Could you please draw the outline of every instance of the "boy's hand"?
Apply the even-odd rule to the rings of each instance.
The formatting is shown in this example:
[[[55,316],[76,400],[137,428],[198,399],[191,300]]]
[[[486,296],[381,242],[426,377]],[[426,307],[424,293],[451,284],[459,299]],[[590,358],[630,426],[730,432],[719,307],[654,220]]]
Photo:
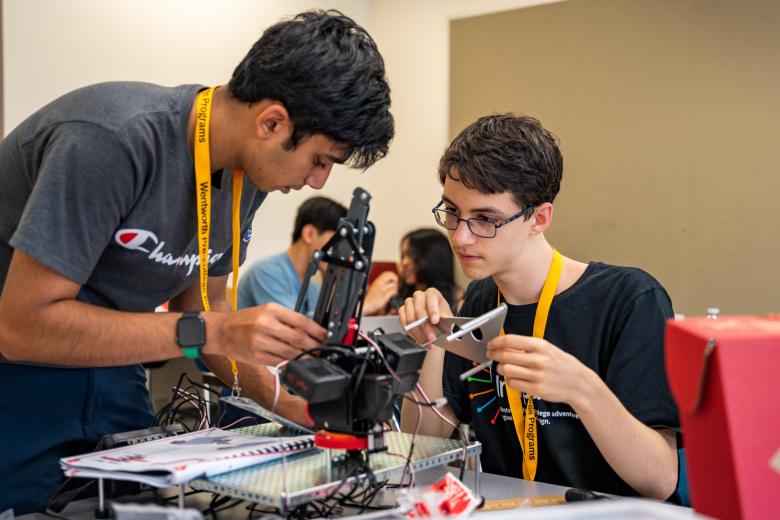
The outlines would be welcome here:
[[[240,361],[254,365],[274,365],[294,357],[304,351],[318,346],[325,338],[325,330],[308,317],[275,303],[269,303],[260,306],[242,309],[234,313],[209,313],[209,319],[221,318],[226,321],[219,329],[222,337],[211,343],[208,334],[204,354],[214,354],[229,355]],[[207,321],[207,334],[210,327]]]
[[[576,401],[585,395],[593,383],[593,377],[599,378],[596,374],[577,359],[546,340],[534,337],[515,335],[506,335],[495,338],[489,342],[487,356],[498,363],[497,372],[505,377],[506,384],[517,391],[540,397],[546,401],[565,403],[573,407]]]
[[[416,291],[412,297],[406,299],[403,306],[399,310],[399,316],[401,323],[405,326],[419,319],[427,316],[429,320],[421,325],[409,331],[409,334],[416,342],[421,343],[435,339],[437,335],[436,330],[432,325],[437,324],[442,316],[448,317],[452,317],[452,312],[448,303],[437,289],[430,288],[425,291]]]

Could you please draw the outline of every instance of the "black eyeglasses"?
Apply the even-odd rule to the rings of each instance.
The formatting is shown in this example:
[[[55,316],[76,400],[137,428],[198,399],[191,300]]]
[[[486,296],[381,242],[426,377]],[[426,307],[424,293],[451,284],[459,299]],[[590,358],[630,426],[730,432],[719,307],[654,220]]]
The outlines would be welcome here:
[[[497,229],[525,215],[533,212],[534,206],[529,206],[512,216],[500,222],[495,222],[491,220],[483,218],[470,218],[466,219],[460,218],[455,212],[440,208],[444,201],[442,199],[432,210],[437,224],[449,230],[456,230],[460,222],[464,220],[472,234],[484,238],[495,238]]]

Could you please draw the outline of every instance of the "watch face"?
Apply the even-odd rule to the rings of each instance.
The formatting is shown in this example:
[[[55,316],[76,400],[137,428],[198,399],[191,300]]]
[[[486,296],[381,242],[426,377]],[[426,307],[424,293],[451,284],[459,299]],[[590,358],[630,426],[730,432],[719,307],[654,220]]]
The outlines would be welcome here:
[[[205,333],[203,320],[198,316],[183,316],[178,322],[178,342],[181,347],[201,347],[205,342]]]

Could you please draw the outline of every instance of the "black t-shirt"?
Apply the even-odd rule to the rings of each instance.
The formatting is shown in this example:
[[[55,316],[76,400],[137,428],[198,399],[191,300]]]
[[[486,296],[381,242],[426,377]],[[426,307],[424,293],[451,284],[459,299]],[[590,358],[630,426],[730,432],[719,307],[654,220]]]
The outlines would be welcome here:
[[[591,263],[575,284],[554,298],[546,326],[545,339],[572,355],[599,375],[632,415],[650,428],[666,428],[679,431],[678,412],[670,394],[664,366],[663,339],[665,321],[673,315],[670,299],[663,287],[650,275],[639,269]],[[495,373],[495,366],[463,382],[457,377],[475,364],[457,355],[447,353],[444,360],[443,388],[450,405],[461,422],[472,424],[477,438],[483,445],[481,459],[483,471],[522,478],[522,448],[517,438],[505,390],[504,378]],[[546,402],[535,397],[538,429],[538,463],[536,477],[538,481],[622,495],[637,495],[635,491],[615,473],[601,454],[575,412],[567,404]],[[470,283],[460,315],[477,316],[495,307],[497,302],[497,287],[491,278]],[[509,306],[504,328],[506,334],[531,335],[537,304]]]

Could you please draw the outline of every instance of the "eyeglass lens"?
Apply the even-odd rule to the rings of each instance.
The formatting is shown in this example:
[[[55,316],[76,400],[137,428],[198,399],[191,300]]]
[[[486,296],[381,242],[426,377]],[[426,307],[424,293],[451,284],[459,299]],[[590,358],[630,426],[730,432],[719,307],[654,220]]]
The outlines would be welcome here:
[[[480,219],[461,219],[454,213],[444,210],[438,210],[434,212],[438,224],[450,230],[455,230],[458,226],[460,220],[465,220],[471,232],[476,235],[485,238],[492,238],[496,233],[495,225],[491,222]]]

